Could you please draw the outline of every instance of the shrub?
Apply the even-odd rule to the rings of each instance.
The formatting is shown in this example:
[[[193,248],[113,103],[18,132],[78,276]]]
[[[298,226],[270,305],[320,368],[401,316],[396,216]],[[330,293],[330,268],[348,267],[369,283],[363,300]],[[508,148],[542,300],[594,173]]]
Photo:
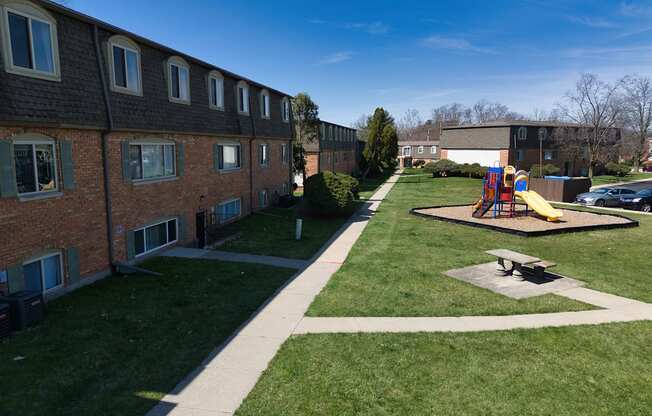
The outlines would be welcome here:
[[[605,167],[607,174],[622,177],[627,176],[631,171],[631,167],[624,163],[608,162]]]
[[[459,165],[452,161],[447,159],[442,159],[435,162],[428,163],[423,167],[427,171],[432,173],[436,176],[456,176],[460,174],[460,170]]]
[[[359,182],[354,178],[348,175],[335,173],[329,171],[325,171],[318,174],[313,175],[306,179],[304,190],[304,199],[307,201],[309,209],[314,213],[322,215],[332,215],[339,216],[351,214],[355,208],[355,201],[359,186]]]
[[[560,174],[560,168],[555,165],[551,164],[547,164],[543,165],[543,173],[540,169],[540,165],[536,164],[531,167],[530,172],[531,177],[552,176]]]
[[[414,161],[412,165],[414,166],[412,167],[418,168],[424,166],[426,163],[426,161],[422,159],[421,159]]]
[[[488,168],[484,167],[477,163],[467,164],[459,165],[459,171],[461,176],[472,178],[483,178],[487,172]]]

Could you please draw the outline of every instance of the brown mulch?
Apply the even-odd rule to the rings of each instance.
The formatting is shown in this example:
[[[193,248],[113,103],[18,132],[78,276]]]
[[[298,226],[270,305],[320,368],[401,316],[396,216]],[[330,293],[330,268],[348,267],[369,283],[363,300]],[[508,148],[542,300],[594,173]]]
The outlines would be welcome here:
[[[429,208],[415,210],[416,213],[479,224],[487,225],[519,231],[530,232],[553,230],[561,230],[567,228],[621,224],[627,224],[631,222],[629,219],[612,215],[561,209],[564,215],[559,222],[550,222],[532,211],[527,216],[521,215],[510,218],[505,216],[497,218],[493,218],[491,211],[487,212],[483,218],[476,218],[472,216],[472,206],[447,206],[449,207]],[[517,213],[521,214],[524,213],[524,209],[518,209]]]

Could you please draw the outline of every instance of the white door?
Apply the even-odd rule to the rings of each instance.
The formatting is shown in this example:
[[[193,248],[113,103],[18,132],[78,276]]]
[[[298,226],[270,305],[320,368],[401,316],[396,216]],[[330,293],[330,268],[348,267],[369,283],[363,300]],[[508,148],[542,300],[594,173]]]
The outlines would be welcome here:
[[[489,167],[498,166],[500,162],[500,150],[448,150],[447,158],[457,163],[478,163],[483,166]]]

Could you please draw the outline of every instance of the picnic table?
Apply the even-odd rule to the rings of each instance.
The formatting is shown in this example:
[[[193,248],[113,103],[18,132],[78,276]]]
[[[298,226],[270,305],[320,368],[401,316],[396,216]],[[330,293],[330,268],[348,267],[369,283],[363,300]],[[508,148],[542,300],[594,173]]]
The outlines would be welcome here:
[[[496,275],[505,276],[511,273],[512,276],[522,279],[523,273],[525,271],[531,270],[535,277],[543,277],[545,270],[548,268],[556,266],[556,264],[552,262],[540,259],[540,258],[520,253],[507,249],[496,249],[486,251],[484,252],[497,258]],[[511,262],[511,270],[508,270],[505,266],[505,261]]]

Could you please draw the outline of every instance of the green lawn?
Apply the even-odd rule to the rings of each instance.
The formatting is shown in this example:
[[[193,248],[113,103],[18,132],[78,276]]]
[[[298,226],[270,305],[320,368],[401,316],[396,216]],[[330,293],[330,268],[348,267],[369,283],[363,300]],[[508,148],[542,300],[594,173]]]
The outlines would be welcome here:
[[[254,389],[237,412],[236,416],[271,415],[297,416],[324,415],[436,415],[441,416],[506,415],[552,415],[567,416],[648,415],[652,406],[652,359],[652,322],[458,334],[366,334],[312,335],[291,338],[283,347]]]
[[[394,172],[386,169],[383,173],[378,175],[374,177],[369,177],[364,180],[360,180],[360,184],[359,189],[360,198],[364,200],[370,198],[376,191]]]
[[[648,172],[642,173],[633,173],[623,177],[608,175],[594,176],[592,179],[592,186],[604,185],[606,184],[624,182],[646,179],[652,179],[652,173]]]
[[[641,226],[636,228],[526,238],[412,216],[408,211],[413,207],[473,202],[480,196],[481,180],[458,178],[429,178],[404,176],[394,187],[353,248],[346,262],[312,304],[308,314],[312,316],[431,316],[494,315],[575,310],[588,307],[555,295],[550,295],[522,300],[514,300],[444,276],[441,272],[493,260],[483,251],[496,248],[507,248],[557,262],[557,272],[585,281],[588,287],[645,301],[652,302],[652,278],[649,272],[649,247],[645,243],[652,234],[652,218],[630,214],[641,221]]]
[[[164,273],[160,277],[140,275],[107,278],[48,304],[47,318],[41,325],[13,335],[0,343],[0,415],[143,415],[242,323],[296,271],[259,265],[165,258],[156,258],[144,263],[144,267]]]

